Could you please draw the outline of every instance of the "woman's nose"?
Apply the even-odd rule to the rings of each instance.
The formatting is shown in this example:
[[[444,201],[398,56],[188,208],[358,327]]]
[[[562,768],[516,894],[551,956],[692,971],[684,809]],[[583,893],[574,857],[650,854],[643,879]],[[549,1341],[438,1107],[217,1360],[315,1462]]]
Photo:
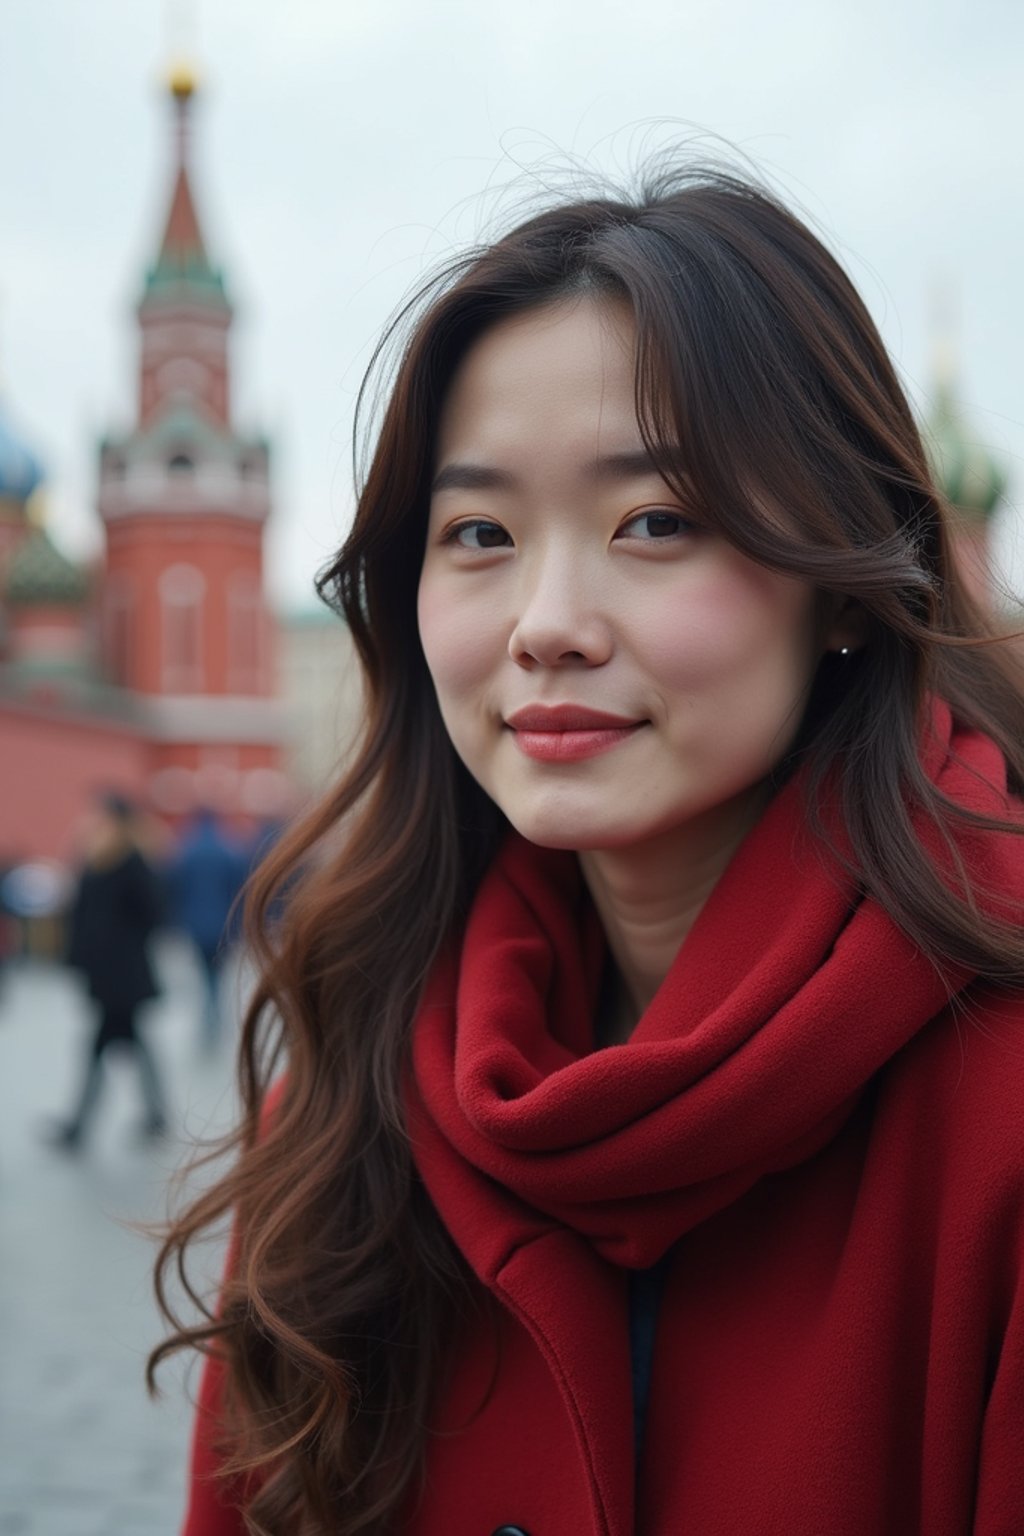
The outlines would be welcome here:
[[[524,588],[519,614],[509,639],[509,655],[514,662],[525,668],[573,665],[598,666],[610,659],[612,648],[612,630],[578,561],[567,559],[557,563],[549,561]]]

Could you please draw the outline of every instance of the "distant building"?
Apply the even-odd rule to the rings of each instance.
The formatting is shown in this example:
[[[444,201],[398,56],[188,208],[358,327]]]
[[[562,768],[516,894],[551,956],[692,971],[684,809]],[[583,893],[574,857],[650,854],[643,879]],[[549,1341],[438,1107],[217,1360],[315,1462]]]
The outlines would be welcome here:
[[[283,694],[287,701],[293,733],[288,772],[297,791],[306,796],[315,795],[336,781],[359,733],[363,698],[362,679],[348,625],[323,607],[292,614],[280,620],[280,669]]]
[[[270,507],[268,443],[263,436],[241,433],[232,422],[229,340],[233,314],[221,272],[210,261],[195,208],[189,160],[193,76],[180,69],[172,78],[175,162],[168,215],[136,312],[140,343],[137,419],[128,430],[107,435],[100,445],[98,507],[104,530],[104,557],[96,571],[80,571],[57,550],[33,511],[43,468],[9,422],[0,416],[0,736],[5,792],[0,798],[0,863],[39,854],[66,855],[79,814],[99,787],[116,787],[174,815],[201,797],[231,814],[262,813],[281,792],[288,728],[287,710],[278,697],[277,634],[263,591],[263,534]]]
[[[997,611],[1005,605],[1005,594],[995,590],[991,546],[991,524],[1007,490],[1007,477],[1004,468],[972,430],[957,397],[952,352],[945,341],[938,347],[932,408],[922,427],[933,473],[954,518],[953,537],[958,568],[966,589],[984,611]]]

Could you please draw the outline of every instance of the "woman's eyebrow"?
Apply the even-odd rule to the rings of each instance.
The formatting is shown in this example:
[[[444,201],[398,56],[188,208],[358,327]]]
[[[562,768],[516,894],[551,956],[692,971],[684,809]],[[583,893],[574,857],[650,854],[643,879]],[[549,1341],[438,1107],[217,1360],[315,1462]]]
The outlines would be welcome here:
[[[479,463],[453,461],[445,465],[436,476],[431,486],[431,495],[452,489],[466,490],[513,490],[518,483],[516,477],[507,471]]]
[[[596,479],[614,479],[656,475],[661,477],[661,471],[649,452],[644,448],[638,448],[602,455],[594,459],[589,466],[589,473]]]
[[[494,466],[468,461],[452,461],[441,468],[431,486],[431,495],[450,490],[515,490],[520,482],[512,472]],[[647,450],[640,448],[600,455],[583,466],[584,474],[595,480],[613,480],[655,475],[661,477],[661,471]]]

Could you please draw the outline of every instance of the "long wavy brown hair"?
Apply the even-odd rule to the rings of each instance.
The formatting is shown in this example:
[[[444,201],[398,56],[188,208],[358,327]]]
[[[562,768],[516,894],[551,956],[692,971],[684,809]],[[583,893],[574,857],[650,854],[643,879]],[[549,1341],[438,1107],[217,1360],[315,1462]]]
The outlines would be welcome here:
[[[460,923],[501,830],[502,816],[459,764],[440,718],[417,632],[416,602],[439,412],[452,374],[475,339],[499,318],[573,294],[611,295],[631,306],[638,336],[636,404],[645,441],[667,482],[701,503],[704,516],[751,559],[862,604],[869,638],[857,657],[823,660],[793,758],[805,765],[811,825],[825,785],[840,795],[859,879],[926,954],[1007,983],[1024,975],[1022,935],[987,916],[977,892],[936,872],[913,832],[911,815],[931,817],[952,847],[957,822],[981,821],[947,804],[920,770],[916,745],[922,700],[933,690],[1004,749],[1015,794],[1024,780],[1024,705],[1007,655],[987,637],[955,578],[947,519],[904,393],[865,306],[826,246],[767,190],[729,173],[689,171],[653,178],[638,197],[597,197],[553,207],[443,271],[400,316],[385,340],[400,346],[351,534],[317,588],[348,622],[365,674],[365,725],[341,780],[276,848],[253,882],[247,926],[261,975],[240,1042],[241,1122],[225,1144],[233,1163],[170,1227],[157,1263],[157,1294],[174,1331],[153,1353],[149,1368],[186,1346],[216,1355],[223,1366],[224,1474],[252,1532],[265,1536],[349,1536],[396,1531],[417,1494],[434,1402],[458,1324],[480,1300],[416,1174],[403,1119],[401,1083],[417,998],[442,939]],[[233,1217],[233,1248],[218,1302],[189,1291],[201,1320],[179,1322],[168,1299],[199,1237]]]

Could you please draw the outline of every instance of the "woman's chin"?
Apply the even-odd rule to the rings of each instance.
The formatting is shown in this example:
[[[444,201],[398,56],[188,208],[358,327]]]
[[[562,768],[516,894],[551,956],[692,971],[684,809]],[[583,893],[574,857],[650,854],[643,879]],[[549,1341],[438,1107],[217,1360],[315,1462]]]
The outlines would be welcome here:
[[[546,813],[535,808],[519,810],[505,807],[505,814],[517,832],[538,847],[584,852],[621,848],[645,841],[651,834],[650,829],[620,815],[573,814],[563,809]]]

